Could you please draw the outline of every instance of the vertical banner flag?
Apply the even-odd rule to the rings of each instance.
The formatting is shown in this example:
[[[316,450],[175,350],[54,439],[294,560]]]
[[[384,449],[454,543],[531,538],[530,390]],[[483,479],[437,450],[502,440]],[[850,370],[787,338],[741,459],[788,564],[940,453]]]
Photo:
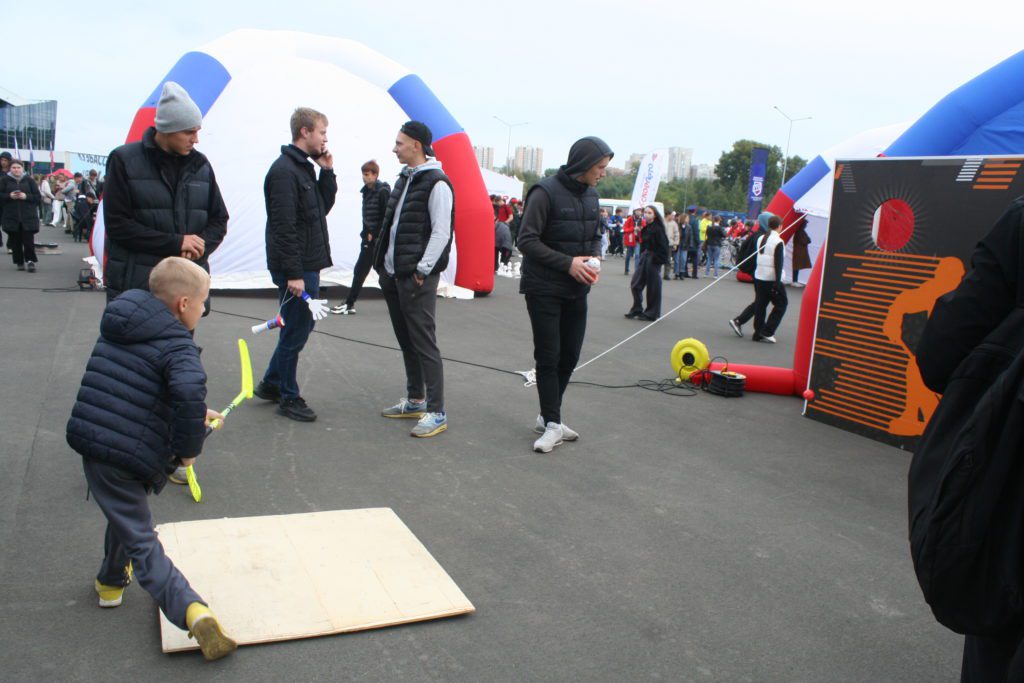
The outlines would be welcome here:
[[[752,150],[750,171],[749,176],[748,197],[747,218],[753,220],[760,214],[764,195],[764,187],[769,149],[755,146]]]
[[[666,156],[666,150],[656,150],[646,154],[638,168],[638,173],[631,200],[631,209],[641,208],[653,203],[656,197],[661,178],[662,170]]]
[[[18,140],[16,134],[14,136],[15,149],[15,153],[14,158],[20,161],[21,159],[21,155]]]
[[[31,136],[29,138],[29,172],[30,176],[33,172],[34,164],[34,150]]]
[[[49,173],[53,173],[56,169],[55,167],[54,148],[54,142],[52,138],[51,140],[49,153],[50,157],[50,166]]]

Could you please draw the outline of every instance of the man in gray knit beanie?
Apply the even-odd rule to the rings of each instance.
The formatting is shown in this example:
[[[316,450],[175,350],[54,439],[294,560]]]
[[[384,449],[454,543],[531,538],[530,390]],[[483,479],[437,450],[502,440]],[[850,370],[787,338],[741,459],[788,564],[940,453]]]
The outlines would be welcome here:
[[[104,279],[108,302],[127,289],[148,289],[148,276],[153,267],[166,256],[180,256],[193,261],[208,271],[208,258],[223,240],[227,229],[228,213],[209,160],[196,149],[202,124],[202,112],[183,87],[169,80],[163,86],[156,110],[154,125],[146,130],[139,141],[126,144],[112,151],[108,159],[102,208],[106,230]]]
[[[155,124],[157,132],[166,134],[200,129],[202,125],[202,115],[200,109],[190,97],[185,89],[175,82],[169,81],[165,83],[156,111]]]

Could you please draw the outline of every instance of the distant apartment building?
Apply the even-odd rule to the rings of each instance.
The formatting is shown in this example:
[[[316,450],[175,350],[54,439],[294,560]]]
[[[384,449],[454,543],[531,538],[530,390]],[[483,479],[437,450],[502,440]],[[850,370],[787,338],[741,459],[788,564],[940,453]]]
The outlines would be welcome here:
[[[628,158],[625,163],[625,170],[627,173],[630,172],[641,163],[645,155],[642,153],[632,153]]]
[[[717,177],[714,171],[714,165],[710,164],[697,164],[692,166],[691,164],[689,176],[690,180],[715,180]]]
[[[679,179],[689,179],[693,152],[692,148],[674,147],[668,148],[668,158],[665,179],[669,181]]]
[[[473,149],[480,167],[489,170],[493,170],[494,166],[494,147],[480,147],[474,146]]]
[[[532,172],[539,176],[543,176],[544,171],[543,162],[543,149],[526,146],[517,146],[515,150],[515,155],[513,165],[514,170],[520,172]]]

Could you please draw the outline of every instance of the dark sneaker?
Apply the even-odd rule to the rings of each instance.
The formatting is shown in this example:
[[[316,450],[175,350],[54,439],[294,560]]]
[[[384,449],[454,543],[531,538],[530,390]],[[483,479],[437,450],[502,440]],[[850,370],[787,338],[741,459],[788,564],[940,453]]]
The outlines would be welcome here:
[[[630,311],[625,314],[624,315],[625,318],[629,319],[633,319],[639,316],[641,314],[631,311]]]
[[[20,264],[16,264],[16,269],[19,271],[23,271],[25,270],[25,266],[24,263],[18,263]]]
[[[729,327],[730,327],[736,336],[743,338],[742,326],[738,323],[736,319],[730,319],[728,322]]]
[[[37,272],[36,271],[36,263],[34,262],[27,262],[26,267],[27,265],[27,271],[31,273]]]
[[[300,397],[296,397],[291,399],[282,398],[278,407],[277,413],[293,420],[305,422],[311,422],[316,420],[317,416],[315,412],[307,406],[306,402]]]
[[[273,401],[279,401],[281,396],[279,387],[265,383],[267,382],[260,381],[253,391],[254,396],[264,400]]]

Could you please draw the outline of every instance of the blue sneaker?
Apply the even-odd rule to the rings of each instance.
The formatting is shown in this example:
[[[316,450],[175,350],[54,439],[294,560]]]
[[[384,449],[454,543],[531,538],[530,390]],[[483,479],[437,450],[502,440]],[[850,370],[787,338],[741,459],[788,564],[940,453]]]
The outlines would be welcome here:
[[[423,414],[417,424],[411,432],[411,436],[421,438],[432,437],[446,430],[448,425],[445,412],[429,412]]]
[[[410,418],[419,419],[425,414],[426,402],[425,400],[418,403],[414,403],[408,400],[408,398],[403,398],[399,403],[395,405],[382,410],[381,415],[388,418]]]

